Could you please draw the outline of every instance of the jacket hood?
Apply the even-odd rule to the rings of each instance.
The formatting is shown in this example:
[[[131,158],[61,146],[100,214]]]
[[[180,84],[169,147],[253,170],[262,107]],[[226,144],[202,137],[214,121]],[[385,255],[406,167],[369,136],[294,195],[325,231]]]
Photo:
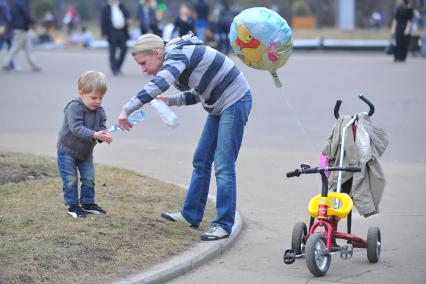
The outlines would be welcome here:
[[[179,47],[194,45],[204,45],[204,42],[202,41],[198,38],[191,32],[188,32],[186,35],[182,36],[182,37],[179,41],[174,44],[168,45],[167,44],[165,48],[166,52],[167,52],[174,48]]]
[[[78,103],[84,107],[85,108],[89,110],[81,99],[79,96],[78,98],[76,98],[72,100],[69,102],[68,103],[65,107],[64,110],[66,110],[70,105],[74,103]]]

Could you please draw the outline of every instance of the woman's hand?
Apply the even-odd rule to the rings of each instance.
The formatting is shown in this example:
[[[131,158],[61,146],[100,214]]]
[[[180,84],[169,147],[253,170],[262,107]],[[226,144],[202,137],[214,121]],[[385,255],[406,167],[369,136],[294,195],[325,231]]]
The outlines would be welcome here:
[[[155,98],[162,101],[165,103],[165,104],[169,106],[169,101],[170,101],[168,96],[162,95],[160,95]]]
[[[93,134],[93,138],[100,141],[107,142],[109,145],[112,141],[112,137],[110,133],[106,131],[98,131]]]
[[[128,114],[124,111],[122,111],[119,116],[118,119],[118,123],[119,127],[123,130],[129,131],[132,127],[132,126],[128,121]]]

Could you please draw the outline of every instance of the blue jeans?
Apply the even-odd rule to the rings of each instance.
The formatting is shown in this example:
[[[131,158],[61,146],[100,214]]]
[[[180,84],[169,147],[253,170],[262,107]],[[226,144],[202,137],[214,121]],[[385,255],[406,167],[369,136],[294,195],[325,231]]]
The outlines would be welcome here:
[[[244,128],[251,110],[252,102],[252,98],[250,92],[246,92],[248,93],[238,101],[229,107],[219,115],[208,115],[206,122],[193,158],[193,169],[191,181],[185,200],[183,209],[181,212],[185,219],[194,226],[198,227],[203,217],[208,195],[211,175],[212,163],[214,164],[217,188],[216,207],[217,219],[212,222],[213,225],[218,225],[230,233],[234,224],[236,207],[236,178],[235,165],[243,136]]]
[[[10,39],[4,39],[0,38],[0,52],[3,48],[4,43],[6,43],[7,47],[7,51],[9,51],[11,49],[12,45],[12,39],[8,38]],[[14,69],[15,66],[13,61],[12,61],[8,63],[8,67],[11,69]]]
[[[95,203],[95,179],[93,159],[79,160],[66,153],[58,152],[58,156],[57,159],[59,171],[63,183],[64,203],[69,206],[81,204],[91,204]],[[77,168],[80,174],[81,187],[80,202],[78,196],[78,179]]]
[[[196,35],[200,40],[205,41],[205,34],[208,28],[208,20],[206,19],[196,19],[195,21]]]

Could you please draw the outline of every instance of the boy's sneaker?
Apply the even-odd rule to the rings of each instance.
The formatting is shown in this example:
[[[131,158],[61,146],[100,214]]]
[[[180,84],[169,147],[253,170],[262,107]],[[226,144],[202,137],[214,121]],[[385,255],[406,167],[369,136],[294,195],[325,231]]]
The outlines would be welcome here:
[[[96,204],[83,204],[82,206],[82,210],[89,213],[96,214],[106,214],[106,211]]]
[[[181,212],[172,213],[162,212],[160,213],[161,217],[162,217],[170,221],[177,222],[183,224],[187,226],[195,227],[184,218]]]
[[[214,225],[206,232],[201,235],[201,240],[206,241],[210,241],[217,240],[229,237],[229,233],[224,230],[223,228],[218,225]]]
[[[85,218],[86,216],[86,214],[79,205],[73,205],[69,207],[67,211],[67,214],[74,218]]]

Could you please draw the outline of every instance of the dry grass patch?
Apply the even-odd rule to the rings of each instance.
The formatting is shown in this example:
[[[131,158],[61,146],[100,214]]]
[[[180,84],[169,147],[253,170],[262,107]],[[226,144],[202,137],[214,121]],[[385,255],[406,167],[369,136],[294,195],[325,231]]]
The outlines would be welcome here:
[[[215,213],[212,203],[208,205],[207,214],[200,229],[193,229],[163,220],[159,215],[160,210],[174,210],[181,208],[185,192],[176,186],[142,176],[134,172],[100,165],[96,165],[96,190],[97,202],[108,211],[107,215],[89,215],[84,219],[74,219],[68,216],[63,201],[61,182],[57,172],[55,159],[12,153],[0,153],[0,171],[22,173],[21,177],[13,180],[0,177],[0,195],[0,283],[100,283],[113,280],[145,269],[182,251],[199,240],[200,233],[207,228]]]

